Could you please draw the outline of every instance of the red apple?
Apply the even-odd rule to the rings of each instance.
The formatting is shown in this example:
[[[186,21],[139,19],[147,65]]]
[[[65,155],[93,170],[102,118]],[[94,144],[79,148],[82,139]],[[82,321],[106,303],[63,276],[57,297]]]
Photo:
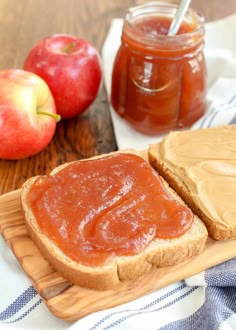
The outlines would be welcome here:
[[[56,104],[57,112],[64,118],[71,118],[85,111],[94,100],[98,92],[102,76],[100,56],[97,50],[91,44],[84,40],[70,35],[54,35],[46,38],[41,41],[32,48],[27,57],[24,64],[24,69],[35,73],[44,79],[50,88]]]
[[[7,159],[19,159],[34,155],[46,147],[51,140],[54,134],[56,126],[56,120],[59,116],[56,113],[55,103],[49,88],[43,79],[33,73],[17,69],[0,70],[0,158]]]

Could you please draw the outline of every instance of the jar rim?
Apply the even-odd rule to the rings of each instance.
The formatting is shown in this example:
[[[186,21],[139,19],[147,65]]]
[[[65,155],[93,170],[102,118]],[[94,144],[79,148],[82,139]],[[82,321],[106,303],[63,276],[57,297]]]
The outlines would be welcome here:
[[[176,3],[172,3],[160,1],[149,2],[144,4],[132,7],[127,10],[125,17],[125,24],[127,24],[129,28],[133,30],[137,36],[143,37],[144,32],[132,22],[133,19],[142,16],[152,13],[152,14],[157,13],[163,16],[165,14],[173,18],[177,10],[178,6]],[[204,35],[205,31],[204,25],[205,21],[204,16],[194,10],[190,7],[186,12],[184,20],[191,18],[197,24],[196,28],[189,32],[187,32],[170,36],[165,34],[158,34],[158,39],[156,35],[149,34],[145,35],[146,40],[152,42],[156,42],[160,43],[168,41],[169,42],[187,38],[196,36],[200,34]]]

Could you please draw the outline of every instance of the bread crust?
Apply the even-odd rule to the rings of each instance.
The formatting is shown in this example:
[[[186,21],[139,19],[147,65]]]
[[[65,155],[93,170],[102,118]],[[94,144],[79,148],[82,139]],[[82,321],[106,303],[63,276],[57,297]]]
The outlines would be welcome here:
[[[120,282],[135,279],[150,271],[152,268],[173,266],[190,258],[200,253],[203,249],[208,235],[205,226],[197,216],[194,216],[193,225],[185,234],[178,238],[170,239],[154,239],[143,252],[132,256],[128,256],[116,257],[103,266],[99,267],[91,267],[80,264],[74,261],[64,254],[46,235],[41,232],[37,222],[27,204],[27,195],[31,187],[34,183],[37,177],[33,177],[25,182],[22,188],[21,197],[22,206],[25,217],[25,224],[30,235],[44,256],[58,272],[71,282],[82,287],[98,290],[108,290],[119,284]],[[181,199],[176,195],[168,185],[164,182],[165,186],[177,200]],[[53,175],[69,164],[65,164],[52,171],[51,175]]]
[[[169,168],[167,163],[161,158],[160,151],[160,144],[154,144],[149,146],[148,153],[148,159],[150,163],[160,174],[176,192],[200,219],[203,221],[207,228],[210,237],[216,240],[227,240],[236,238],[236,228],[227,228],[227,227],[215,222],[215,220],[204,213],[204,212],[199,206],[193,196],[190,189],[186,186],[178,175]]]

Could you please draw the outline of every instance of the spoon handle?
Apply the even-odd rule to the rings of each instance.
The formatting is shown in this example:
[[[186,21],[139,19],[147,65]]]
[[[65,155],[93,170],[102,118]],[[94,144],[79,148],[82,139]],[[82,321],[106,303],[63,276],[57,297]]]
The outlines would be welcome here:
[[[178,30],[180,26],[184,16],[188,8],[191,1],[192,0],[181,0],[178,8],[174,18],[172,22],[168,32],[168,36],[172,36],[176,34],[177,34]]]

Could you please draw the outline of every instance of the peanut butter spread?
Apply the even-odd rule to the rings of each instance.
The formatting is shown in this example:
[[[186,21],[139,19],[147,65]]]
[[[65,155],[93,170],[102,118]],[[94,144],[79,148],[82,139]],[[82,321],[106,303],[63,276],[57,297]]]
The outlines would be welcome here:
[[[190,131],[172,132],[166,136],[162,143],[159,151],[161,157],[172,171],[178,174],[181,179],[183,184],[192,192],[192,197],[202,209],[207,216],[213,219],[222,226],[229,228],[235,226],[236,220],[236,124],[229,126],[224,126],[213,128],[209,128]]]

